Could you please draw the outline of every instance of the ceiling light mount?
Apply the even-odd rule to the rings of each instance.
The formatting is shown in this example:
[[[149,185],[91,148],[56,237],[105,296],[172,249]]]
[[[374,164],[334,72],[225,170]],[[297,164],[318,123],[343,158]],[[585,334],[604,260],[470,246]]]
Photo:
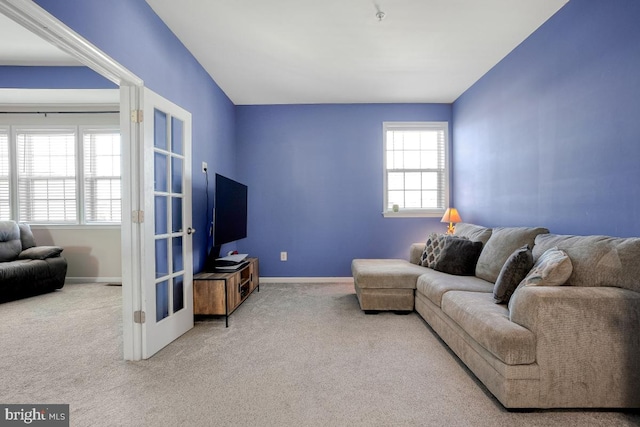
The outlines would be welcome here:
[[[381,10],[380,5],[376,2],[374,2],[373,5],[375,6],[376,12],[375,16],[378,20],[380,22],[385,18],[386,14]]]

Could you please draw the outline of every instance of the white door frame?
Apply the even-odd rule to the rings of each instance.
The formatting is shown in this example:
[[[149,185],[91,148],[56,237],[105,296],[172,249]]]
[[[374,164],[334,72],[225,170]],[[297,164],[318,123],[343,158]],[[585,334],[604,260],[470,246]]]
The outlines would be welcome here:
[[[0,0],[0,12],[69,54],[80,62],[116,84],[120,86],[120,125],[123,150],[122,187],[122,214],[121,232],[123,331],[124,360],[142,360],[142,329],[140,324],[134,322],[134,312],[142,309],[141,287],[142,289],[141,225],[135,222],[132,213],[144,209],[141,205],[142,196],[139,161],[143,147],[141,136],[141,125],[132,121],[132,112],[140,110],[140,101],[142,94],[143,80],[128,70],[42,8],[32,1],[18,0]]]

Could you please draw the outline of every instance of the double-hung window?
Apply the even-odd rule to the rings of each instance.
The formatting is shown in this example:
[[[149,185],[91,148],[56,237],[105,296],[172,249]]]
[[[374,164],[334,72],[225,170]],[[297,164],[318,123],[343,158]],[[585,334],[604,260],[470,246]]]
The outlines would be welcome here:
[[[383,215],[387,217],[397,216],[434,217],[442,216],[448,204],[449,198],[448,135],[448,122],[383,122],[384,154],[384,200]]]
[[[120,133],[118,125],[92,125],[88,124],[62,125],[48,125],[27,124],[0,127],[0,220],[12,219],[37,224],[66,224],[70,225],[99,224],[119,224],[121,220],[121,154]]]
[[[84,178],[83,182],[84,190],[84,222],[89,223],[119,223],[121,219],[121,153],[120,134],[112,129],[81,128],[83,148]]]
[[[7,128],[0,127],[0,220],[8,220],[11,218],[10,199],[10,185],[9,164],[10,160],[9,153],[9,129]]]
[[[17,128],[15,135],[17,151],[17,169],[19,220],[34,223],[52,222],[61,223],[77,223],[76,152],[76,136],[73,128],[50,129],[23,129]]]

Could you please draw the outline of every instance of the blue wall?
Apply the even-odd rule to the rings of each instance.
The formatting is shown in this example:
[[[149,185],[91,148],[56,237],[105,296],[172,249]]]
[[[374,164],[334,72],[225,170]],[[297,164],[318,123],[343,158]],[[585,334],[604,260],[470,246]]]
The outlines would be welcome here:
[[[467,221],[488,225],[544,225],[556,233],[640,236],[640,124],[640,3],[636,0],[572,0],[538,30],[466,92],[453,104],[454,142],[454,201]]]
[[[249,222],[248,237],[238,243],[239,249],[260,257],[261,276],[281,277],[300,276],[318,277],[349,276],[351,259],[361,257],[380,257],[407,258],[409,244],[425,240],[429,231],[444,231],[446,227],[436,218],[382,218],[383,157],[382,126],[383,121],[451,121],[451,106],[442,104],[355,104],[340,105],[237,106],[237,166],[240,180],[249,186]],[[288,251],[288,262],[279,260],[280,251]]]
[[[195,59],[152,10],[144,0],[36,0],[38,4],[145,81],[146,86],[192,113],[193,128],[193,225],[199,231],[194,236],[194,271],[199,271],[205,260],[208,246],[208,217],[205,202],[205,176],[201,172],[201,161],[207,161],[211,175],[217,172],[233,177],[235,173],[235,107]]]
[[[249,185],[249,237],[237,243],[239,249],[260,257],[262,276],[348,276],[352,257],[406,257],[409,243],[423,240],[428,232],[444,230],[438,219],[386,219],[382,217],[382,121],[447,120],[453,123],[453,145],[454,201],[466,221],[489,225],[543,225],[558,233],[640,235],[640,226],[635,219],[639,213],[640,102],[640,2],[633,0],[573,0],[451,105],[356,105],[234,106],[143,0],[74,0],[68,1],[36,0],[44,7],[139,76],[150,88],[192,112],[194,122],[194,227],[207,229],[204,201],[204,176],[198,173],[201,160],[207,161],[211,172],[219,172]],[[206,233],[195,234],[196,272],[207,250]],[[278,261],[281,250],[290,253],[288,262]]]
[[[7,88],[72,89],[113,89],[118,86],[106,79],[89,68],[81,66],[67,67],[47,67],[25,66],[0,66],[0,88]]]

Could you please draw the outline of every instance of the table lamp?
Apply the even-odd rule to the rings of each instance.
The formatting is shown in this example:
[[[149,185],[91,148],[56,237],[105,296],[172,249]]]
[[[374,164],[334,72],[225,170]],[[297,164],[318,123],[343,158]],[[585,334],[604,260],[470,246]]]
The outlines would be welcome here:
[[[463,222],[456,208],[447,208],[440,222],[449,223],[447,234],[453,234],[455,230],[454,222],[455,223]]]

